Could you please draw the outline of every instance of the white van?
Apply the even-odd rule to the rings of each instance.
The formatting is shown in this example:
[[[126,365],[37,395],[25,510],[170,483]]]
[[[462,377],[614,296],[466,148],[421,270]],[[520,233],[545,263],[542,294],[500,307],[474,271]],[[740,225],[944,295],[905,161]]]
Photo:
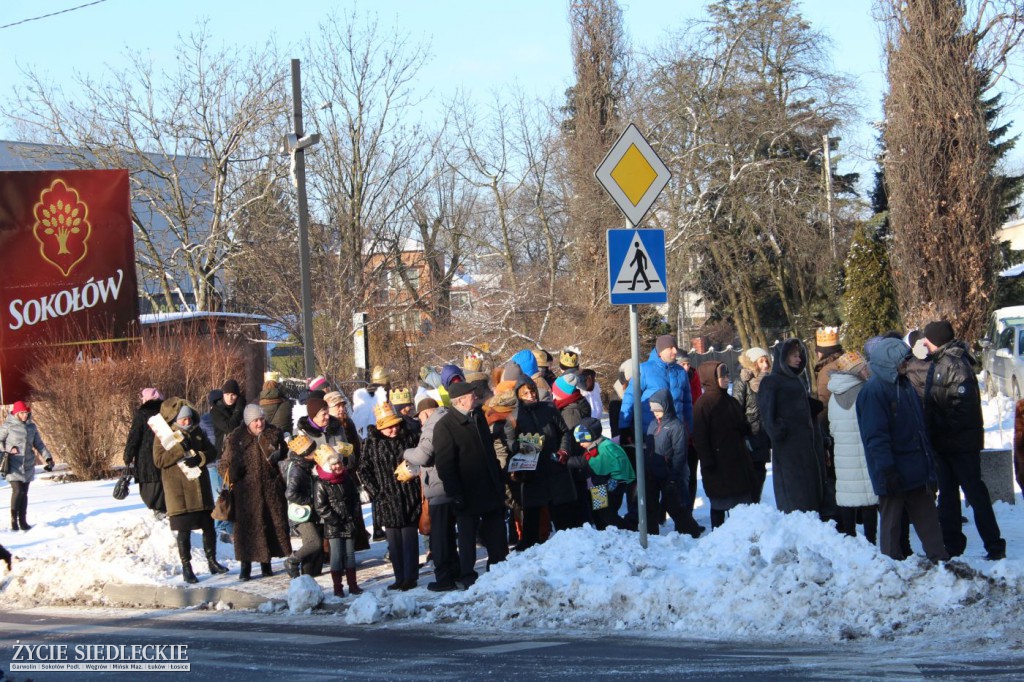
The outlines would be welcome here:
[[[995,310],[983,336],[979,343],[982,349],[981,358],[983,368],[986,374],[986,386],[989,396],[995,396],[998,392],[1011,397],[1016,401],[1021,398],[1024,385],[1024,306],[1013,306]]]

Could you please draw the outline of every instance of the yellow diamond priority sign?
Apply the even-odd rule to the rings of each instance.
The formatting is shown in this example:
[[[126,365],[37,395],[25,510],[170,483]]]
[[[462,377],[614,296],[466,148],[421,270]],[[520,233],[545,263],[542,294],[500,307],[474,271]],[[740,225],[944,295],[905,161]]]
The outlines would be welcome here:
[[[630,124],[611,149],[596,171],[595,176],[629,220],[635,227],[640,223],[671,177],[671,173],[635,125]]]

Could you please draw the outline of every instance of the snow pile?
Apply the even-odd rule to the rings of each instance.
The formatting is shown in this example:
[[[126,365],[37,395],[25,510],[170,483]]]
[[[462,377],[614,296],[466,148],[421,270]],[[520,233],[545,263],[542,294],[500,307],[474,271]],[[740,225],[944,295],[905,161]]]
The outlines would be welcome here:
[[[1012,622],[1024,615],[1020,598],[1006,599],[1019,588],[1020,576],[1008,576],[1013,586],[981,576],[964,564],[935,567],[921,558],[898,563],[884,556],[862,538],[847,538],[809,514],[783,514],[762,505],[737,508],[724,526],[700,540],[674,534],[650,537],[648,550],[640,548],[636,535],[617,530],[597,531],[590,528],[557,533],[552,539],[495,567],[466,592],[446,595],[427,619],[520,627],[671,631],[690,637],[837,639],[867,637],[887,637],[898,632],[919,632],[937,618],[942,628],[976,628],[977,613],[966,606],[982,605],[987,622]]]
[[[324,599],[324,591],[310,575],[302,575],[291,580],[288,588],[287,599],[289,612],[293,614],[307,614],[320,605]]]
[[[363,624],[370,624],[378,622],[384,618],[384,610],[376,593],[369,591],[364,591],[350,606],[345,615],[345,622],[350,625]]]

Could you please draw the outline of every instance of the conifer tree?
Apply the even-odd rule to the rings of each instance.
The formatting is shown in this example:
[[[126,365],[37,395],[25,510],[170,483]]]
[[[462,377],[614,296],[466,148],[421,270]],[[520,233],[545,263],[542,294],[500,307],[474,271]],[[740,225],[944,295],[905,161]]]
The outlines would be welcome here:
[[[869,338],[893,329],[902,329],[887,252],[886,236],[882,228],[886,221],[885,213],[880,213],[856,230],[846,261],[846,281],[843,302],[845,323],[843,345],[852,350],[860,350]]]

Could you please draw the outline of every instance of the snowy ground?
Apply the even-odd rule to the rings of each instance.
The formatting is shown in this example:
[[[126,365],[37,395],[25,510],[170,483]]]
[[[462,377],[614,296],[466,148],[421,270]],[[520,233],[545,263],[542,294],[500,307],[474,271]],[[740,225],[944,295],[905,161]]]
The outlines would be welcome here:
[[[516,555],[481,578],[469,591],[438,595],[421,588],[403,594],[385,591],[391,573],[382,561],[383,542],[360,554],[360,579],[367,591],[361,597],[328,598],[348,623],[400,622],[451,623],[493,628],[556,629],[760,641],[833,641],[854,639],[949,638],[951,633],[970,633],[971,643],[1024,647],[1024,509],[1018,489],[1016,506],[997,501],[994,508],[1009,550],[1006,561],[988,562],[972,521],[964,527],[969,543],[964,558],[937,568],[918,558],[894,563],[860,538],[848,538],[807,514],[780,515],[774,508],[769,477],[764,504],[737,509],[722,528],[697,540],[669,532],[650,537],[647,550],[640,548],[636,533],[584,529],[555,534],[546,544]],[[139,500],[136,487],[124,502],[112,499],[113,481],[70,483],[44,479],[32,483],[28,520],[36,526],[29,532],[0,531],[0,541],[16,555],[14,570],[0,579],[0,600],[9,607],[48,604],[103,604],[102,587],[109,583],[182,587],[175,546],[166,522],[157,522]],[[198,533],[194,535],[194,564],[204,586],[232,587],[291,601],[296,613],[319,601],[319,587],[329,588],[329,578],[291,584],[282,576],[239,584],[231,545],[219,545],[218,555],[233,571],[222,577],[207,576]],[[1012,442],[1012,403],[996,399],[984,407],[989,448]],[[5,525],[9,515],[8,485],[0,483],[0,519]],[[706,499],[698,499],[697,520],[710,527]],[[421,573],[421,587],[431,579],[428,566]]]

